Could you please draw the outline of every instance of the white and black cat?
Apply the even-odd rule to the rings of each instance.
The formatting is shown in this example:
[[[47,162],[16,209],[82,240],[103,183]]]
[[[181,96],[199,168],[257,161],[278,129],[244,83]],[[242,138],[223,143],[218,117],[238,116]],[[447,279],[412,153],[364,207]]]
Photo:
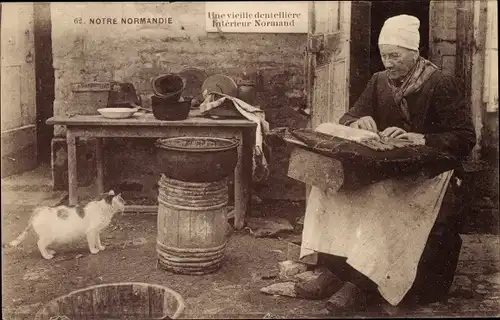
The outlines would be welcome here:
[[[38,236],[38,247],[43,258],[48,259],[52,259],[56,251],[47,248],[54,243],[65,244],[86,236],[89,248],[91,253],[95,254],[105,249],[100,240],[100,232],[109,225],[114,214],[118,212],[123,212],[126,204],[120,194],[116,195],[112,189],[100,200],[90,202],[84,206],[80,206],[70,207],[62,205],[54,207],[43,206],[35,209],[29,220],[28,225],[16,239],[8,244],[14,247],[20,244],[26,237],[31,226]]]

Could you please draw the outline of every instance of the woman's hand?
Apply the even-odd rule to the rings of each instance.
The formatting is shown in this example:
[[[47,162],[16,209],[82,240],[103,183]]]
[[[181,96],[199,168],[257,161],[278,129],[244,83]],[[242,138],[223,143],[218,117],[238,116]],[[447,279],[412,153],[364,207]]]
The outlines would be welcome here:
[[[418,133],[408,132],[397,137],[401,139],[406,139],[412,141],[414,144],[419,145],[425,145],[425,136],[422,134]]]
[[[379,134],[384,137],[397,138],[402,137],[400,136],[406,133],[406,131],[398,127],[388,127],[383,131]]]
[[[360,129],[368,130],[377,133],[378,131],[377,126],[374,120],[371,116],[364,116],[349,125],[350,127]]]

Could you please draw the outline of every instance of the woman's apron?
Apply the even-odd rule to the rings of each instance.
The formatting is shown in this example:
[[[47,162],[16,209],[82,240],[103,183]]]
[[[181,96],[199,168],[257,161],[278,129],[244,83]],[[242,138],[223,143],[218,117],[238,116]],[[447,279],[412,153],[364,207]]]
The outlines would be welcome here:
[[[318,252],[347,257],[347,263],[376,283],[380,293],[391,305],[397,305],[412,286],[415,279],[418,264],[431,230],[438,214],[453,171],[448,171],[429,179],[421,175],[381,181],[359,189],[346,191],[340,190],[335,194],[325,192],[313,186],[307,204],[302,238],[301,257]]]

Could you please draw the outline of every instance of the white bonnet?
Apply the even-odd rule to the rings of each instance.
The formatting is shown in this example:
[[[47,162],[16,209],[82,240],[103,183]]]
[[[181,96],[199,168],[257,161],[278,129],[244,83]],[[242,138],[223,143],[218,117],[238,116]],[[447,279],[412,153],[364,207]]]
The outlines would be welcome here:
[[[419,29],[420,23],[419,19],[413,16],[403,14],[403,15],[394,16],[386,20],[381,30],[379,38],[378,44],[387,44],[394,45],[418,51],[419,47],[420,39]]]

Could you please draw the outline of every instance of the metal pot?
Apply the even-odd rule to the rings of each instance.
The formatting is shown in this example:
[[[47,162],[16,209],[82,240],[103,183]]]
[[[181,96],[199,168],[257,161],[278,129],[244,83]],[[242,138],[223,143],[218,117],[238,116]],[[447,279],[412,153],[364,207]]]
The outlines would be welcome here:
[[[256,97],[256,82],[251,80],[243,80],[239,82],[238,93],[238,98],[246,102],[251,105],[255,105]]]
[[[176,102],[180,99],[182,93],[185,87],[185,83],[183,78],[177,74],[166,74],[155,77],[152,81],[152,87],[155,95],[167,101]]]
[[[188,118],[191,105],[191,101],[181,101],[183,102],[170,101],[160,98],[156,96],[152,96],[151,99],[152,111],[155,118],[159,120],[166,120],[177,121],[184,120]]]
[[[178,180],[190,182],[210,182],[222,180],[233,173],[238,159],[237,149],[239,141],[230,139],[207,137],[174,137],[176,138],[159,139],[156,144],[158,164],[161,170],[167,177]]]

